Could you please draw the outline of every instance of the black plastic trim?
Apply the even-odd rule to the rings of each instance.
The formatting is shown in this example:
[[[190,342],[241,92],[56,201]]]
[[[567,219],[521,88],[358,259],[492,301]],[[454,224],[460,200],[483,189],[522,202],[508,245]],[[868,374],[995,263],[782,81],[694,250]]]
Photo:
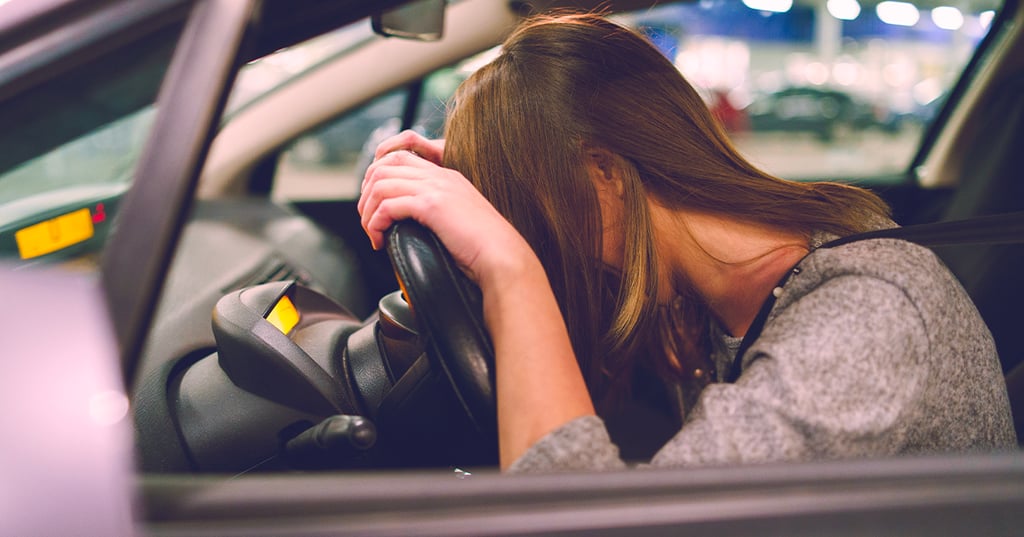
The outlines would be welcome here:
[[[1019,536],[1024,518],[1024,456],[1016,454],[927,457],[662,470],[511,476],[474,472],[470,478],[459,472],[394,475],[344,474],[305,476],[268,476],[229,480],[146,477],[142,489],[148,515],[147,536],[235,536],[390,535],[584,535],[845,536],[884,535],[915,536]]]
[[[120,216],[121,222],[133,222],[116,231],[105,252],[102,276],[119,345],[125,382],[129,387],[133,384],[136,363],[166,275],[172,255],[190,208],[201,168],[234,78],[245,32],[257,6],[256,0],[208,0],[195,4],[158,99],[158,111],[153,130],[141,157],[133,187],[125,196]]]
[[[151,0],[144,2],[117,1],[106,1],[107,6],[96,3],[64,2],[49,11],[44,11],[0,38],[0,100],[23,91],[91,58],[95,58],[112,49],[139,38],[171,22],[183,19],[187,14],[191,0]]]

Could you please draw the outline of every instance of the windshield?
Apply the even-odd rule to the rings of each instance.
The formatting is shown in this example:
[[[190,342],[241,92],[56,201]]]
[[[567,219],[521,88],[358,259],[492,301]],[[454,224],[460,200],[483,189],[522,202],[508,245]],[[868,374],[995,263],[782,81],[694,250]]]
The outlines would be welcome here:
[[[155,108],[151,106],[114,121],[24,163],[0,176],[0,204],[6,204],[52,191],[80,185],[127,185],[131,179],[131,173],[138,158],[155,114]]]
[[[706,1],[669,5],[623,17],[625,21],[642,30],[701,92],[738,147],[755,164],[783,178],[799,180],[834,179],[847,180],[902,181],[927,125],[932,121],[989,28],[997,5],[994,0],[975,0],[956,7],[917,7],[911,3],[889,2],[863,7],[854,0],[834,0],[812,4],[778,0]]]
[[[236,112],[241,110],[264,96],[273,92],[335,58],[352,52],[367,42],[376,38],[368,21],[364,20],[314,38],[295,46],[286,48],[264,57],[252,61],[240,70],[226,107],[226,121]]]
[[[883,185],[907,181],[909,168],[925,133],[991,25],[998,4],[993,0],[975,0],[958,8],[912,8],[903,17],[849,0],[835,0],[813,4],[763,1],[705,0],[669,4],[619,15],[616,19],[645,33],[698,90],[728,132],[733,143],[753,164],[775,175],[791,180],[833,180]],[[459,83],[498,54],[497,47],[435,71],[420,81],[384,94],[293,140],[280,159],[272,194],[278,200],[353,199],[358,196],[361,176],[379,139],[402,129],[414,129],[433,137],[442,137],[445,105]],[[316,56],[317,42],[311,41],[283,52],[293,57]],[[262,59],[265,71],[290,59]]]
[[[22,263],[85,260],[73,265],[96,269],[95,258],[115,225],[120,199],[129,186],[155,114],[154,101],[182,29],[180,24],[173,24],[82,63],[0,102],[0,114],[10,127],[0,133],[0,259]]]

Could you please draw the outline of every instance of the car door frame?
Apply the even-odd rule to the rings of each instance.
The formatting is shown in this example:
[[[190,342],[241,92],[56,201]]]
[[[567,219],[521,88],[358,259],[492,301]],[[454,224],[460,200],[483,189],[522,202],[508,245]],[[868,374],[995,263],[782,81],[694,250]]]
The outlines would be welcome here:
[[[137,361],[176,245],[193,200],[200,169],[207,153],[237,70],[246,32],[257,8],[256,0],[206,0],[195,3],[159,93],[156,118],[136,169],[132,188],[126,193],[118,218],[133,225],[119,227],[105,250],[101,272],[121,355],[121,364],[126,384],[132,386]]]

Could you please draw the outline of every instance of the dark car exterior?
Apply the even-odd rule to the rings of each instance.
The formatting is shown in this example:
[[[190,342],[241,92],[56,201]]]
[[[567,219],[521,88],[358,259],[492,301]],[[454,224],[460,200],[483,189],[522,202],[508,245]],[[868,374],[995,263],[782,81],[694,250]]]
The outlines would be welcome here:
[[[864,130],[871,128],[889,128],[885,121],[885,114],[877,111],[875,107],[839,90],[811,87],[792,87],[755,99],[746,109],[750,129],[754,131],[773,131],[811,133],[824,142],[835,140],[842,132]]]

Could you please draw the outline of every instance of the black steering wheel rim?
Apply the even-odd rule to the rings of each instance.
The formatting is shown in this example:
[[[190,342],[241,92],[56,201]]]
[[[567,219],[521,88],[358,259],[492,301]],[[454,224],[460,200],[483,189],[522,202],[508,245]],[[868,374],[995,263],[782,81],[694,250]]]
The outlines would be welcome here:
[[[453,387],[456,397],[477,430],[484,434],[496,434],[497,428],[493,345],[483,321],[482,296],[479,288],[465,276],[436,235],[424,226],[411,219],[395,223],[387,232],[387,250],[400,285],[416,318],[422,341],[430,359],[441,368]]]

